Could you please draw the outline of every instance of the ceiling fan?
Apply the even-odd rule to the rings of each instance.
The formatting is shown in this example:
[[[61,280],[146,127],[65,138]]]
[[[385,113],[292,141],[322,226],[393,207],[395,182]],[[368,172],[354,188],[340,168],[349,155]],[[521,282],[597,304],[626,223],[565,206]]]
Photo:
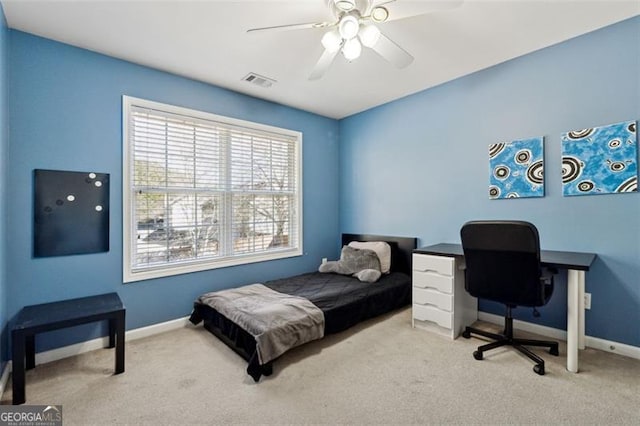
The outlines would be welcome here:
[[[403,68],[409,65],[414,59],[412,55],[382,33],[376,25],[389,21],[406,18],[423,14],[436,10],[451,9],[463,4],[463,0],[411,1],[404,2],[395,0],[325,0],[329,9],[335,20],[330,22],[321,22],[283,25],[249,29],[248,33],[271,31],[310,29],[329,29],[322,37],[321,42],[325,50],[316,64],[310,75],[309,80],[318,80],[325,74],[337,55],[341,52],[345,59],[350,62],[355,60],[361,55],[362,47],[370,48],[397,68]],[[396,7],[403,3],[422,3],[429,9],[414,13],[394,13]]]

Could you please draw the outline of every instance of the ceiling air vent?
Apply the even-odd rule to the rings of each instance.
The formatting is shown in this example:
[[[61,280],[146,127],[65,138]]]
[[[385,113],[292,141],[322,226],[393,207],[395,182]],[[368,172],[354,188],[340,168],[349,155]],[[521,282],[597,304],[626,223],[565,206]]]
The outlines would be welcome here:
[[[262,87],[267,88],[271,87],[276,81],[276,80],[266,77],[260,75],[255,73],[248,73],[243,79],[243,80]]]

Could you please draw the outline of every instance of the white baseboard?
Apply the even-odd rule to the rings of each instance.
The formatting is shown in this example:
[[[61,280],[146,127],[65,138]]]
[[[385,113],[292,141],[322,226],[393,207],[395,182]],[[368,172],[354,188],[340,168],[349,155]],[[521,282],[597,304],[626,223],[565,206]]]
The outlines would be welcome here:
[[[148,326],[130,330],[125,333],[125,341],[135,340],[165,332],[185,327],[192,324],[189,321],[189,316],[180,318],[161,323],[155,324]]]
[[[105,348],[108,343],[108,337],[102,337],[88,341],[42,352],[36,353],[35,364],[38,365],[47,363],[99,349]],[[189,324],[188,317],[181,318],[153,325],[130,330],[125,332],[125,341],[130,341],[173,330],[185,327]],[[5,380],[0,385],[0,389],[4,389],[9,372],[11,372],[12,364],[10,360],[5,367],[1,380]]]
[[[640,347],[625,344],[602,339],[589,336],[585,336],[585,343],[587,347],[621,355],[640,360]],[[567,341],[567,331],[513,319],[514,328],[525,331],[560,340]],[[504,325],[504,317],[497,315],[484,312],[478,312],[478,319],[484,321],[495,324]]]
[[[567,332],[564,330],[553,328],[515,319],[513,320],[514,328],[515,329],[533,333],[552,338],[567,341]],[[478,314],[478,319],[484,321],[494,324],[503,325],[505,320],[503,316],[488,313],[479,311]]]
[[[635,346],[620,343],[611,341],[589,336],[586,336],[585,340],[586,346],[596,349],[625,356],[636,359],[640,359],[640,348]]]

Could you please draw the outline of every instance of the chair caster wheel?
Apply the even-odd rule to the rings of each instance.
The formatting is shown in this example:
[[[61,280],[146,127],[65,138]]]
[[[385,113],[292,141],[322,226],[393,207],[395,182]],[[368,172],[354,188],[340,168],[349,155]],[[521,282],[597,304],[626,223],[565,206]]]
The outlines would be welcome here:
[[[478,351],[474,351],[473,353],[473,357],[477,360],[482,360],[483,358],[483,353]]]
[[[550,348],[549,353],[552,355],[557,356],[559,355],[559,351],[557,346],[555,347]]]
[[[463,331],[461,335],[462,335],[463,338],[469,339],[471,337],[471,333],[469,331],[465,330],[466,331]]]
[[[544,375],[545,373],[545,368],[543,364],[538,364],[533,367],[533,371],[539,375]]]

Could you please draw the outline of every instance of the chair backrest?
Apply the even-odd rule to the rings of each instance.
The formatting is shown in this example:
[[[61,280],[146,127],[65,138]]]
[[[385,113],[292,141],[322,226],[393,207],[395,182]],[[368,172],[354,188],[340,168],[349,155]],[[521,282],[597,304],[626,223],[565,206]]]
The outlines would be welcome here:
[[[540,281],[541,273],[539,237],[537,229],[532,223],[520,221],[473,221],[464,224],[460,231],[466,266],[465,275],[465,288],[472,296],[495,301],[511,306],[541,306],[546,303],[544,283]]]

